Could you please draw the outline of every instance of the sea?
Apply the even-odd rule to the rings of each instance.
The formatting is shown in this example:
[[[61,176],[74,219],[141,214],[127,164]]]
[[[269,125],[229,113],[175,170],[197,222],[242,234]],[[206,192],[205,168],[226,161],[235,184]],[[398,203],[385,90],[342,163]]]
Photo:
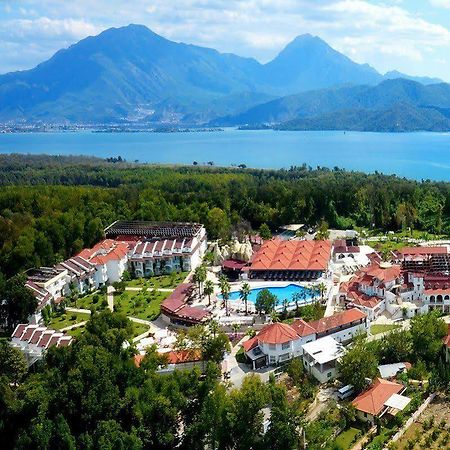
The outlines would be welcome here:
[[[377,172],[420,180],[441,180],[450,181],[450,133],[383,133],[328,131],[290,131],[226,129],[222,131],[169,132],[130,132],[96,133],[89,131],[73,132],[19,133],[0,133],[0,153],[48,154],[55,155],[89,155],[103,158],[120,156],[130,162],[165,164],[204,164],[211,163],[217,166],[236,166],[242,164],[255,168],[288,168],[305,164],[312,167],[338,168],[369,173]]]

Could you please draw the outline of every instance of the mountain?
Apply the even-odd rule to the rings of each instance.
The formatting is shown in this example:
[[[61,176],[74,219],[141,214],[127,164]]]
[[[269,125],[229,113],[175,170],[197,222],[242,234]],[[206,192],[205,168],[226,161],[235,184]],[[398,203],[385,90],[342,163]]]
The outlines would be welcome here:
[[[247,120],[277,122],[317,113],[331,112],[346,102],[351,92],[359,92],[382,81],[384,77],[368,65],[357,64],[319,38],[307,34],[298,37],[289,44],[270,62],[262,64],[254,59],[221,53],[213,49],[171,41],[140,25],[131,25],[121,28],[111,28],[95,36],[86,38],[66,49],[58,51],[53,57],[30,70],[0,75],[0,122],[103,123],[175,123],[187,125],[204,124],[221,117],[243,118],[245,124]],[[396,79],[397,72],[385,75]],[[319,89],[331,89],[320,93]]]
[[[408,131],[433,129],[432,121],[436,122],[436,131],[449,130],[447,120],[450,115],[450,85],[445,83],[424,86],[414,81],[402,79],[385,80],[375,86],[353,86],[312,91],[291,96],[283,97],[251,108],[244,113],[215,120],[213,125],[240,125],[285,124],[277,127],[296,129],[359,129],[379,131],[390,127],[379,125],[379,118],[383,117],[384,122],[389,116],[393,121],[389,130]],[[408,118],[412,120],[408,126]]]
[[[418,82],[425,85],[442,83],[443,81],[442,80],[438,78],[426,77],[414,76],[410,76],[408,75],[395,70],[386,73],[383,77],[385,80],[394,79],[400,78]]]
[[[379,82],[384,78],[377,71],[368,65],[360,65],[335,50],[324,41],[318,37],[305,34],[296,38],[282,50],[276,58],[265,65],[263,77],[266,84],[273,87],[281,92],[294,93],[333,86],[341,84],[374,84]]]

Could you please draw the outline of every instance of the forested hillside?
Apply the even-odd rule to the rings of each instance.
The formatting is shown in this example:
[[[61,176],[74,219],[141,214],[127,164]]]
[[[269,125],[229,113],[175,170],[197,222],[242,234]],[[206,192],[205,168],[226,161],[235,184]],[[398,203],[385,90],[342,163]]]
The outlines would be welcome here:
[[[31,266],[50,265],[79,251],[100,239],[104,227],[118,219],[198,221],[204,223],[210,236],[226,238],[233,231],[246,231],[266,223],[273,229],[285,223],[300,223],[314,224],[324,219],[332,227],[348,228],[354,226],[376,227],[386,229],[409,227],[436,233],[450,233],[450,183],[419,182],[377,174],[370,175],[336,169],[294,167],[287,170],[264,170],[186,166],[168,167],[107,162],[93,158],[3,155],[0,160],[0,271],[8,277]]]

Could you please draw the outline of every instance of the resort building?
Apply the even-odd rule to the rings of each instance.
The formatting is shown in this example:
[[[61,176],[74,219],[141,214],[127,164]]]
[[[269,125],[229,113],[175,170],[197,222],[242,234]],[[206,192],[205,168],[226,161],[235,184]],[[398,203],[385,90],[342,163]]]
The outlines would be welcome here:
[[[165,274],[182,271],[189,271],[195,268],[200,264],[207,247],[206,231],[203,225],[195,223],[155,222],[134,222],[118,221],[109,226],[105,231],[106,237],[115,239],[117,241],[127,242],[129,247],[129,258],[130,270],[138,277],[142,277]]]
[[[375,418],[381,418],[386,414],[393,415],[402,410],[409,404],[410,398],[400,395],[407,389],[404,385],[379,378],[377,378],[373,384],[366,390],[353,400],[352,405],[357,409],[357,416],[362,420],[375,424]]]
[[[325,383],[335,378],[338,374],[338,359],[345,353],[342,345],[330,336],[326,336],[304,345],[302,358],[306,371],[316,378],[321,383]]]
[[[161,304],[161,317],[169,324],[181,326],[190,326],[203,323],[209,320],[211,313],[207,310],[201,307],[191,306],[187,304],[191,298],[193,290],[193,283],[182,283]]]
[[[289,240],[273,239],[265,242],[254,255],[249,268],[249,279],[277,280],[314,280],[325,274],[328,270],[331,254],[331,242],[325,241]]]
[[[71,344],[73,339],[72,337],[48,328],[44,326],[29,324],[19,324],[16,327],[11,337],[11,345],[21,350],[25,356],[29,366],[42,359],[46,350],[50,347],[54,345],[58,347],[66,346]]]
[[[27,281],[31,286],[35,285],[49,293],[52,300],[57,300],[65,295],[65,289],[67,282],[67,276],[68,274],[66,269],[60,269],[48,267],[42,267],[38,268],[32,269],[26,272],[27,277]]]
[[[380,365],[378,366],[378,370],[382,379],[393,379],[399,374],[403,373],[407,371],[413,366],[408,362],[399,362],[401,363],[396,363]]]
[[[77,256],[88,262],[95,267],[95,271],[93,275],[95,287],[99,287],[108,283],[112,283],[121,280],[123,273],[127,268],[128,256],[128,247],[127,243],[113,240],[111,239],[105,239],[90,249],[83,249]]]

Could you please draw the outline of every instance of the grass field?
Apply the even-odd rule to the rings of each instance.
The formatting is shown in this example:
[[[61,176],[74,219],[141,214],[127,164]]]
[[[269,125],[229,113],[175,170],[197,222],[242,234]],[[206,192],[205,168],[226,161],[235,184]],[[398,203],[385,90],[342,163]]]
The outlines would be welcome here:
[[[169,275],[165,275],[152,277],[148,278],[140,278],[136,279],[126,282],[127,287],[144,287],[156,289],[173,289],[179,285],[187,276],[188,272],[182,272],[178,273],[173,273]]]
[[[370,329],[372,335],[382,333],[396,329],[401,328],[401,326],[399,325],[372,325]]]
[[[163,300],[168,297],[169,293],[164,292],[152,291],[145,292],[141,291],[125,291],[124,293],[114,296],[114,307],[116,311],[121,312],[129,316],[147,320],[154,320],[160,315],[160,306]]]
[[[88,320],[90,319],[90,314],[70,312],[69,311],[59,316],[54,316],[48,326],[49,328],[57,330]]]
[[[336,448],[343,449],[341,450],[346,450],[351,448],[351,444],[353,443],[356,436],[361,430],[358,429],[353,427],[351,427],[341,433],[336,437],[335,442]]]

